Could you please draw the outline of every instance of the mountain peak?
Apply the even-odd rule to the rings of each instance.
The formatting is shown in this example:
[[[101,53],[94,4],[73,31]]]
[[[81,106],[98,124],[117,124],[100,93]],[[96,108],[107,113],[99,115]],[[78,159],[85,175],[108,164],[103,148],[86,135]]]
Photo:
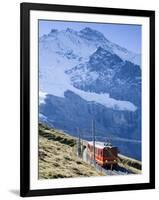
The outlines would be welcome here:
[[[80,30],[79,34],[80,32],[80,36],[81,35],[88,39],[94,39],[94,40],[98,39],[103,40],[107,40],[104,35],[100,32],[96,30],[89,27],[85,27],[84,29]]]
[[[100,57],[102,59],[106,57],[108,58],[109,57],[114,59],[114,58],[118,60],[120,62],[122,62],[122,59],[117,55],[111,52],[106,49],[105,49],[100,46],[99,46],[95,52],[90,56],[90,58],[95,56],[96,57]]]
[[[73,33],[76,32],[76,31],[70,28],[67,28],[66,31],[67,32]]]
[[[90,56],[90,58],[89,62],[91,70],[99,71],[104,70],[107,68],[113,68],[113,66],[114,66],[122,62],[123,62],[121,58],[115,54],[110,52],[107,50],[101,47],[98,47],[96,51]]]
[[[86,27],[84,28],[79,32],[92,32],[97,31],[89,27]]]
[[[96,51],[96,53],[105,54],[110,54],[110,52],[100,46],[99,46]]]
[[[53,36],[57,34],[58,32],[58,30],[53,28],[52,30],[51,28],[50,34],[49,32],[48,36]]]

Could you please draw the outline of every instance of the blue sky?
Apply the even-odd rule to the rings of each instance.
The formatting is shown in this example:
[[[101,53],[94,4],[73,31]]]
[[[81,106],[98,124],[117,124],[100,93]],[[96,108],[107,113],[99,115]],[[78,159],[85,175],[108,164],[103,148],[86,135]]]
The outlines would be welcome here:
[[[44,34],[48,34],[51,30],[52,29],[65,30],[63,29],[71,28],[77,31],[79,31],[84,28],[87,27],[91,27],[89,28],[95,29],[99,31],[104,34],[107,39],[127,49],[137,53],[141,53],[141,26],[139,25],[134,25],[114,24],[110,24],[104,23],[106,24],[100,23],[74,22],[62,21],[52,21],[54,20],[48,21],[44,20],[40,20],[39,23],[39,36],[41,36]]]

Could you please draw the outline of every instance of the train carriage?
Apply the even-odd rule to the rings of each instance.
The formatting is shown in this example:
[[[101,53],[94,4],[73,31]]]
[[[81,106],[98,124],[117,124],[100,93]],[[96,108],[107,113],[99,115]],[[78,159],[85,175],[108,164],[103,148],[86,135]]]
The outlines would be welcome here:
[[[103,167],[108,166],[112,167],[111,168],[116,165],[117,165],[118,149],[117,147],[113,146],[109,143],[97,142],[95,142],[95,159],[97,163]],[[90,159],[93,160],[94,158],[94,153],[93,142],[88,142],[87,147],[87,152]]]

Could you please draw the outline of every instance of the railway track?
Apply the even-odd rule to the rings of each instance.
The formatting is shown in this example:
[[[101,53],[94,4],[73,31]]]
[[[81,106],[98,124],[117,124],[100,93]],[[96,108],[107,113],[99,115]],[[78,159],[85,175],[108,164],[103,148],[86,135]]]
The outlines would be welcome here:
[[[132,174],[132,172],[128,171],[128,170],[117,165],[114,169],[113,167],[113,170],[112,170],[102,167],[96,163],[96,164],[95,168],[99,171],[107,175],[123,175]]]

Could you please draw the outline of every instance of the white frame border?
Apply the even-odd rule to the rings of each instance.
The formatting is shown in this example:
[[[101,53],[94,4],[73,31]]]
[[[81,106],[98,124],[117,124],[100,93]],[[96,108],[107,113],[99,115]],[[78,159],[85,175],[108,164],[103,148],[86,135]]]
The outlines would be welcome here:
[[[149,76],[150,42],[149,37],[150,23],[148,17],[138,17],[115,15],[109,15],[95,14],[59,12],[53,11],[50,12],[46,11],[30,11],[30,189],[48,189],[63,188],[91,186],[110,185],[115,185],[139,183],[150,183],[149,164],[149,111],[149,80]],[[125,179],[122,175],[118,176],[111,176],[84,178],[68,178],[60,179],[38,180],[38,19],[48,20],[75,21],[108,23],[133,24],[137,24],[142,25],[142,90],[142,175],[127,175]]]

